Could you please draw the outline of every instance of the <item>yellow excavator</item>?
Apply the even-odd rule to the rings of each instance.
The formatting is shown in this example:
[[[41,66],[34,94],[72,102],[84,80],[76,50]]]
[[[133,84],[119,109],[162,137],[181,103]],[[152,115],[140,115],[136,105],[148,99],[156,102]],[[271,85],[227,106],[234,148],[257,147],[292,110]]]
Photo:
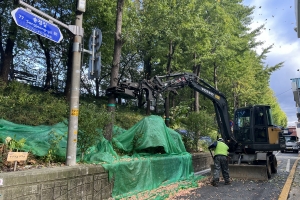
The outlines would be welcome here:
[[[143,80],[138,83],[128,82],[122,82],[116,87],[107,88],[106,95],[117,94],[126,98],[136,98],[140,95],[145,94],[147,99],[152,99],[161,93],[168,91],[176,93],[178,89],[188,86],[211,100],[214,104],[218,126],[222,137],[229,147],[229,164],[230,176],[233,178],[238,178],[256,180],[268,180],[272,173],[277,173],[277,161],[273,151],[280,151],[285,149],[285,140],[283,136],[281,128],[273,124],[271,107],[267,105],[255,105],[242,108],[236,109],[234,113],[233,126],[231,126],[228,110],[228,104],[225,96],[219,91],[199,77],[192,73],[176,73],[163,76],[156,76],[148,80]],[[215,168],[212,164],[211,169]]]

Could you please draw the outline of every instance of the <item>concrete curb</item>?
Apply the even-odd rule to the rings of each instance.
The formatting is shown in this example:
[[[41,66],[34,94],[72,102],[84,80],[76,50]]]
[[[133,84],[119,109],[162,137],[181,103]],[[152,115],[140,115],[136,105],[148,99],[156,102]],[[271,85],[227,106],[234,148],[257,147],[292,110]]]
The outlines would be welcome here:
[[[284,186],[282,190],[280,195],[279,196],[278,200],[287,200],[288,198],[292,183],[293,183],[294,178],[298,162],[300,158],[299,159],[299,154],[298,157],[293,166],[288,177]]]
[[[193,174],[197,176],[198,175],[204,175],[210,173],[211,169],[207,169],[197,172],[196,172]]]

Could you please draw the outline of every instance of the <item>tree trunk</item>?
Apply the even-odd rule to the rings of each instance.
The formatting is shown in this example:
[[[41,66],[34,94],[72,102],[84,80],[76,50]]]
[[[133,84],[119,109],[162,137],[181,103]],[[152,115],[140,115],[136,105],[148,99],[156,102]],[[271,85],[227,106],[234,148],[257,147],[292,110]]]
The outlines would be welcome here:
[[[151,79],[151,74],[152,68],[151,61],[151,57],[149,57],[145,59],[144,62],[145,75],[145,79],[147,80]],[[150,100],[147,100],[146,111],[146,115],[150,115]],[[144,98],[142,97],[141,97],[142,99]]]
[[[217,90],[218,89],[217,84],[218,86],[217,73],[217,68],[218,68],[215,62],[214,63],[214,81],[215,89]]]
[[[11,20],[10,23],[9,28],[9,32],[7,37],[5,50],[3,50],[2,41],[0,42],[1,46],[1,52],[0,71],[0,86],[5,85],[8,83],[8,76],[10,72],[10,67],[12,66],[13,62],[13,49],[15,42],[15,41],[17,34],[18,29],[16,24],[15,24],[14,20]],[[14,7],[18,5],[18,0],[13,0],[13,5]],[[2,40],[3,34],[1,31],[0,36]],[[1,26],[2,28],[2,24],[0,24]]]
[[[0,57],[1,55],[0,60],[0,73],[1,75],[2,64],[3,66],[4,56],[5,56],[3,44],[2,40],[0,40]],[[3,38],[3,34],[1,28],[0,31],[0,38]],[[0,18],[0,27],[2,27],[2,21]]]
[[[167,95],[165,99],[165,123],[168,128],[170,124],[168,123],[170,123],[169,108],[170,107],[169,104],[169,92],[167,92]]]
[[[237,110],[238,106],[239,108],[239,98],[237,90],[238,83],[236,82],[234,82],[233,85],[233,91],[234,91],[233,95],[234,103],[233,101],[234,105],[234,111]]]
[[[3,60],[1,60],[2,67],[1,65],[0,70],[1,68],[0,75],[0,81],[4,84],[6,85],[8,82],[8,76],[10,72],[10,67],[12,63],[13,59],[13,50],[17,33],[17,27],[13,20],[12,19],[9,29],[10,29],[6,44],[6,48],[5,48]],[[2,85],[1,82],[0,84]]]
[[[122,44],[121,32],[122,26],[122,11],[124,3],[124,0],[118,0],[117,2],[116,25],[115,40],[114,47],[114,51],[112,67],[111,74],[110,87],[114,87],[117,86],[118,82],[118,78],[120,63],[121,52]],[[111,114],[111,121],[107,127],[104,135],[107,140],[111,141],[112,138],[113,124],[115,117],[116,96],[113,94],[109,97],[108,102],[108,110]]]
[[[175,107],[176,106],[175,103],[175,95],[173,94],[171,95],[170,96],[171,107]]]
[[[165,104],[165,123],[168,128],[170,124],[170,109],[169,100],[170,96],[169,92],[166,93]],[[173,43],[171,40],[169,46],[169,51],[167,64],[167,68],[166,70],[167,74],[169,74],[171,70],[171,64],[173,53],[174,55]]]
[[[41,38],[41,36],[37,35],[38,40],[41,47],[44,52],[44,53],[46,60],[46,78],[44,86],[44,90],[46,90],[46,91],[50,89],[52,85],[51,82],[54,82],[52,81],[53,75],[51,68],[51,62],[50,49],[46,46]]]
[[[158,102],[159,96],[158,94],[155,98],[155,113],[158,113],[159,112],[158,107]]]
[[[194,100],[195,98],[194,103],[194,111],[198,113],[199,111],[199,106],[200,108],[199,101],[199,93],[196,91],[194,91]],[[196,74],[199,78],[200,70],[200,65],[197,65],[196,62],[196,52],[194,55],[195,64],[194,67],[194,74]]]

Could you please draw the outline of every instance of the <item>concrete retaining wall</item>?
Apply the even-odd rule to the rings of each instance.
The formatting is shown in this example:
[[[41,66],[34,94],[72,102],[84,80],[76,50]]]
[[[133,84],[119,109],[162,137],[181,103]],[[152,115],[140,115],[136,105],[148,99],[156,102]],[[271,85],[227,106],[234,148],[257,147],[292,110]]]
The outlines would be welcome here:
[[[54,199],[59,200],[63,200],[67,199],[72,200],[78,199],[83,200],[87,200],[108,199],[111,195],[112,189],[112,185],[108,180],[108,173],[99,165],[79,165],[72,167],[64,167],[46,168],[42,169],[21,171],[4,173],[0,173],[0,200],[50,200]]]
[[[50,200],[54,199],[59,200],[74,200],[78,199],[83,200],[93,200],[108,199],[111,195],[113,186],[108,179],[108,173],[99,165],[77,165],[70,167],[60,167],[39,169],[4,173],[0,173],[0,200]],[[209,168],[212,163],[212,159],[209,153],[198,153],[193,155],[193,161],[194,173]]]
[[[194,171],[195,173],[206,169],[210,169],[210,165],[213,164],[213,160],[211,155],[209,154],[211,153],[195,153],[193,154],[192,155],[193,165]]]

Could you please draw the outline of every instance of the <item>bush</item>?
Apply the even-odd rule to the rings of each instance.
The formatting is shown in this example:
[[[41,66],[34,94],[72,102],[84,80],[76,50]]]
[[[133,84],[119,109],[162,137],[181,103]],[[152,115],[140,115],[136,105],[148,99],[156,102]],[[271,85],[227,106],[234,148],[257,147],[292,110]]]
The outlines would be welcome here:
[[[123,128],[124,129],[128,129],[132,127],[134,125],[139,121],[144,118],[144,116],[135,111],[130,110],[130,108],[123,108],[121,112],[117,112],[115,113],[116,125]]]
[[[0,112],[3,119],[9,120],[15,123],[21,124],[32,125],[52,125],[56,123],[60,122],[67,118],[68,114],[68,105],[64,99],[53,96],[50,92],[39,92],[32,90],[31,86],[14,81],[8,84],[7,87],[0,89]]]
[[[208,147],[209,145],[206,141],[200,140],[199,143],[199,147],[202,148],[202,151],[207,152],[208,151]]]
[[[110,116],[106,109],[100,107],[93,103],[82,103],[80,106],[78,122],[79,126],[78,139],[78,146],[80,150],[81,154],[81,160],[83,160],[84,153],[86,152],[88,148],[97,144],[101,139],[103,135],[103,130],[105,130],[105,126],[110,122]]]

